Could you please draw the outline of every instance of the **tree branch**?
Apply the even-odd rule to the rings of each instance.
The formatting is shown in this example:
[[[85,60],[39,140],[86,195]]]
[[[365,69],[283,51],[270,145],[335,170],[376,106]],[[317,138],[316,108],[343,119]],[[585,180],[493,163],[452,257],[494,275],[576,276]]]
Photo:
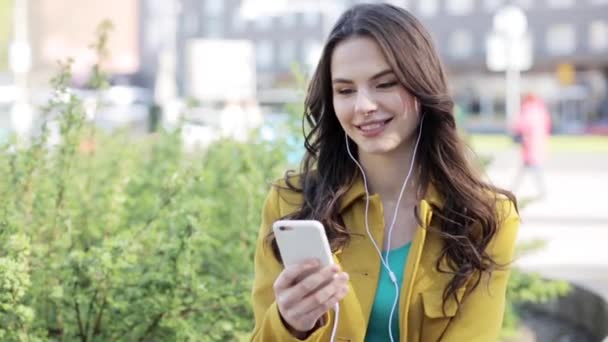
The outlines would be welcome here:
[[[86,342],[87,340],[85,331],[82,323],[80,310],[79,305],[76,299],[74,299],[74,305],[76,313],[77,321],[79,329],[79,334],[82,342]]]
[[[144,335],[141,336],[139,340],[141,342],[145,341],[148,336],[158,325],[165,313],[164,312],[157,315],[147,328],[144,334]]]

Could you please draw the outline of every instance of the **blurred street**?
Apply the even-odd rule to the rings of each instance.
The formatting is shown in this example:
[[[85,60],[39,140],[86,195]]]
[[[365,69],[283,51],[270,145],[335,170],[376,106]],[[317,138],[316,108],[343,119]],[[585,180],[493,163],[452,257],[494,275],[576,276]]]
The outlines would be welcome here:
[[[560,152],[551,155],[544,168],[544,176],[548,192],[545,198],[525,205],[521,212],[522,223],[519,235],[519,241],[538,239],[546,240],[546,248],[520,258],[516,263],[524,270],[537,271],[548,278],[569,280],[576,284],[598,292],[608,299],[608,253],[605,239],[608,228],[608,212],[605,199],[608,188],[608,154],[603,152]],[[488,175],[496,185],[510,188],[517,171],[518,150],[514,147],[497,155],[488,170]],[[524,180],[517,193],[519,201],[524,201],[535,194],[535,186],[532,176]]]

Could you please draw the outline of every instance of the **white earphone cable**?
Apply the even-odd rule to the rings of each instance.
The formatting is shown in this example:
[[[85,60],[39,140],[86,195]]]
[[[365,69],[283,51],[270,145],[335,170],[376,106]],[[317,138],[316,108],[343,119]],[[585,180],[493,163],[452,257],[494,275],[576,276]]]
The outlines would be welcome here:
[[[345,135],[347,151],[350,157],[360,170],[364,183],[366,195],[365,220],[366,231],[380,258],[383,266],[387,271],[392,282],[395,287],[395,299],[392,306],[389,318],[389,334],[391,342],[395,342],[392,333],[392,321],[395,309],[398,303],[399,293],[399,289],[397,279],[394,273],[389,266],[389,260],[390,248],[388,248],[386,258],[383,257],[381,251],[376,242],[371,234],[369,227],[368,215],[369,207],[369,193],[366,176],[362,166],[360,164],[352,154],[349,147],[348,136],[345,131]],[[388,234],[389,247],[390,245],[392,230],[396,220],[400,204],[403,194],[412,172],[419,143],[421,137],[422,127],[424,119],[424,115],[422,115],[417,138],[410,163],[409,170],[404,181],[399,195],[391,224],[389,227]],[[334,323],[334,331],[337,326],[337,317],[339,310],[336,310],[336,319]],[[331,342],[335,338],[333,332]]]
[[[335,315],[334,322],[332,330],[330,342],[334,342],[336,335],[338,325],[339,317],[339,303],[337,303],[334,305],[334,309]]]

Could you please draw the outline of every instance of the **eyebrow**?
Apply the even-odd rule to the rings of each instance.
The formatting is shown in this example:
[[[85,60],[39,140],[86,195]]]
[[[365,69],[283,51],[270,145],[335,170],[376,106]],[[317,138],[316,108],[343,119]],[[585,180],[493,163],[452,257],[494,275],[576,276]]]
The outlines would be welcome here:
[[[393,72],[391,69],[388,69],[381,71],[372,76],[370,80],[375,80],[381,77],[389,74],[393,74]],[[332,83],[353,83],[353,81],[348,79],[340,78],[336,78],[332,80]]]

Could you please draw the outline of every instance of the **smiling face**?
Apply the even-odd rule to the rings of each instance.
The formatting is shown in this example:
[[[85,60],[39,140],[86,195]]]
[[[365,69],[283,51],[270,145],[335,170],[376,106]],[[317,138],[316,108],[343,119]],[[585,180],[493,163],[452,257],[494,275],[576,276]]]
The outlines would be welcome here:
[[[383,154],[406,148],[411,144],[413,134],[418,124],[419,118],[413,96],[407,91],[397,78],[377,42],[372,38],[361,36],[356,36],[347,39],[337,44],[331,57],[331,72],[333,107],[339,122],[347,134],[357,145],[360,153]]]

